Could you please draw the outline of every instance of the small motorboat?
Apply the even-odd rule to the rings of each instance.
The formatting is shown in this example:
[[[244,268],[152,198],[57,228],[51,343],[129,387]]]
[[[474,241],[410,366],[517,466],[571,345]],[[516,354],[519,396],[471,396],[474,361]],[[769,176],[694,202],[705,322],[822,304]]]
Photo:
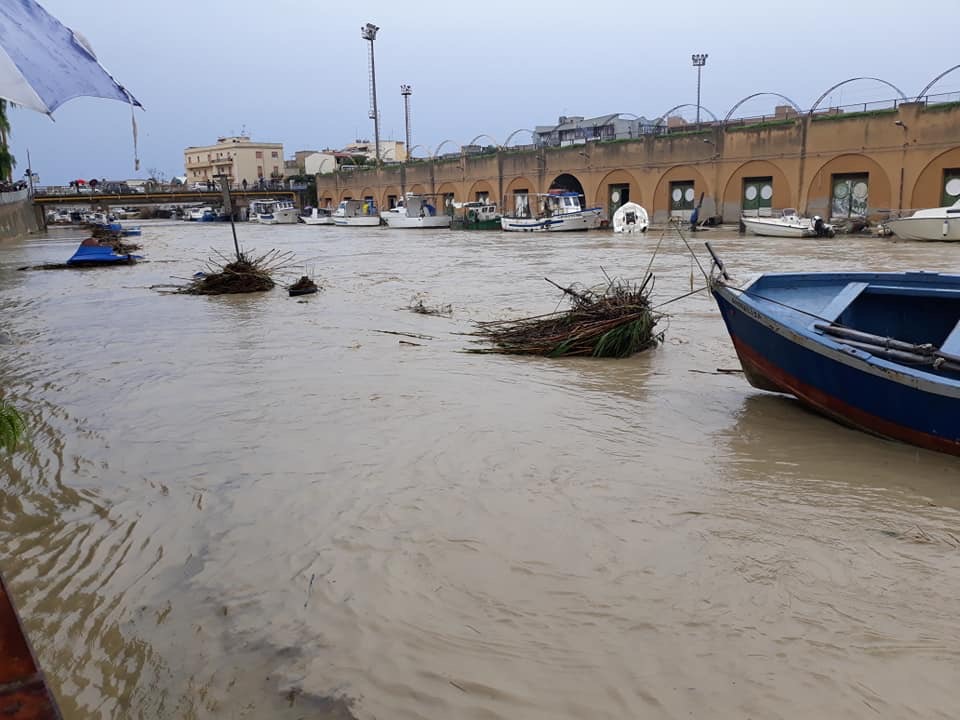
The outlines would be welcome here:
[[[746,230],[756,235],[774,237],[804,238],[811,237],[832,237],[836,234],[833,226],[825,223],[821,217],[806,218],[799,216],[795,208],[788,208],[783,210],[780,217],[742,216],[741,222]]]
[[[66,265],[74,267],[91,267],[134,264],[138,260],[143,258],[139,255],[116,253],[113,247],[109,245],[102,245],[93,238],[88,238],[82,242],[73,255],[67,260]]]
[[[452,219],[451,227],[464,230],[501,230],[501,215],[496,204],[488,201],[472,201],[463,203],[454,202],[452,206],[463,211],[461,215]]]
[[[353,226],[368,227],[373,227],[381,225],[381,219],[374,202],[367,200],[351,200],[342,200],[332,215],[335,225],[347,227]]]
[[[887,221],[882,225],[900,239],[930,241],[955,241],[960,240],[960,199],[954,205],[943,207],[918,210],[908,217],[898,218]]]
[[[636,232],[643,233],[647,231],[649,224],[648,213],[643,207],[636,203],[630,202],[626,202],[616,210],[613,216],[612,221],[613,232],[618,233],[632,233]]]
[[[440,228],[450,228],[452,216],[442,213],[438,213],[436,207],[429,200],[430,196],[421,195],[408,192],[398,205],[383,213],[382,217],[388,227],[394,228],[417,229]]]
[[[960,275],[925,272],[765,274],[741,286],[734,282],[708,243],[707,247],[714,260],[710,286],[748,381],[756,388],[792,395],[818,412],[865,432],[960,456]]]
[[[310,225],[333,225],[334,221],[330,210],[325,208],[307,207],[299,216],[300,222]]]

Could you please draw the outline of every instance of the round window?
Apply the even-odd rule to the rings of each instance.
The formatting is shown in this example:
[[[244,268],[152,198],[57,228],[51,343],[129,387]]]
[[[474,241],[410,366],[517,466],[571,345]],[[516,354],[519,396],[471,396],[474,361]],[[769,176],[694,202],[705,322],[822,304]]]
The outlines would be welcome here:
[[[755,185],[751,185],[746,188],[745,193],[745,198],[750,201],[756,200],[757,194],[757,189]]]
[[[846,198],[849,193],[849,188],[847,183],[838,183],[834,188],[834,196],[839,199]]]
[[[772,185],[766,183],[761,189],[760,193],[762,199],[767,200],[771,200],[773,192]]]
[[[960,178],[954,177],[949,180],[946,184],[945,188],[946,194],[955,197],[960,195]]]
[[[620,198],[620,192],[615,190],[611,194],[611,199],[613,203],[619,202]]]
[[[681,202],[683,195],[681,188],[675,188],[672,192],[672,198],[674,202]]]
[[[854,197],[858,200],[863,200],[867,198],[868,194],[868,187],[867,183],[861,181],[854,184],[852,191]]]
[[[684,197],[687,202],[693,202],[695,194],[693,187],[688,187],[684,193]]]

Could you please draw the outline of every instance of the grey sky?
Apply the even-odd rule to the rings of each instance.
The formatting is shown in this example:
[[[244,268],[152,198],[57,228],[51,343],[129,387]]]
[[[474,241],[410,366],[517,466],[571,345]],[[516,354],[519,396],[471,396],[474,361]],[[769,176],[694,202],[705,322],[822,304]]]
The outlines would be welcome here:
[[[182,173],[182,149],[189,145],[201,145],[244,128],[256,140],[282,142],[287,155],[298,149],[332,148],[374,133],[368,116],[367,47],[358,30],[367,21],[381,26],[375,49],[382,138],[403,139],[402,83],[412,84],[413,142],[433,149],[446,138],[459,145],[484,132],[501,142],[513,130],[554,122],[559,114],[598,115],[615,111],[655,118],[674,105],[696,100],[696,75],[689,58],[692,52],[710,53],[703,75],[702,105],[722,117],[737,100],[758,90],[784,93],[805,109],[829,86],[850,76],[875,76],[890,81],[911,97],[937,74],[960,61],[955,49],[955,0],[831,0],[765,4],[753,1],[596,3],[580,2],[386,2],[344,3],[325,0],[170,0],[158,4],[133,0],[39,0],[50,13],[88,38],[104,66],[142,102],[147,111],[138,113],[141,172],[134,173],[130,109],[117,102],[83,98],[70,101],[55,113],[56,122],[26,110],[12,111],[13,145],[20,175],[25,170],[27,147],[43,184],[67,183],[71,178],[145,178],[147,169],[157,168],[168,176]],[[835,105],[894,97],[893,91],[873,82],[847,85],[830,98]],[[737,115],[770,113],[776,99],[767,97],[746,104]],[[939,83],[931,92],[960,89],[959,70]]]

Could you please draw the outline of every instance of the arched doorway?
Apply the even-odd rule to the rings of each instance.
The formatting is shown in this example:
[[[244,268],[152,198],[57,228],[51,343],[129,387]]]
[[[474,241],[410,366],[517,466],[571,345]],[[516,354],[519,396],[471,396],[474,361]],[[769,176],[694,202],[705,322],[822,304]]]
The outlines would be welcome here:
[[[504,215],[512,215],[516,217],[529,217],[532,212],[532,201],[537,187],[535,183],[522,176],[511,180],[505,191],[501,206],[501,210]]]
[[[744,163],[733,172],[727,181],[723,192],[720,211],[724,222],[736,222],[742,214],[755,215],[766,215],[777,214],[775,210],[798,206],[797,199],[793,196],[786,176],[782,169],[774,163],[763,160],[755,160]]]
[[[892,196],[891,185],[885,170],[873,159],[861,154],[846,154],[837,156],[824,163],[813,175],[807,190],[806,212],[810,215],[820,215],[839,221],[868,218],[876,214],[877,208],[890,208]]]
[[[902,192],[904,198],[909,200],[909,208],[916,209],[951,206],[960,198],[960,148],[954,148],[938,155],[928,162],[919,175],[911,193]]]
[[[634,176],[626,170],[619,169],[610,172],[599,183],[595,200],[595,205],[606,209],[610,218],[617,209],[629,201],[642,204],[639,184]]]
[[[653,196],[651,218],[652,222],[663,223],[671,217],[688,220],[703,197],[704,205],[700,213],[701,219],[710,216],[714,204],[710,197],[710,187],[698,169],[691,165],[679,165],[669,169],[661,175]]]
[[[437,189],[436,202],[434,204],[438,213],[445,213],[450,215],[454,215],[454,209],[453,202],[458,201],[456,189],[454,183],[441,183]]]

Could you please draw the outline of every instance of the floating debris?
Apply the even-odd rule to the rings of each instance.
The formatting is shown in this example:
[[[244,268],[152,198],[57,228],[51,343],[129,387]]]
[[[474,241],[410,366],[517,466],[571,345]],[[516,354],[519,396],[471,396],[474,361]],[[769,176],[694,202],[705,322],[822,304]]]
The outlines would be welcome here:
[[[434,306],[425,305],[421,297],[407,307],[413,312],[420,314],[442,316],[448,316],[452,315],[452,304],[442,304]]]
[[[618,278],[607,278],[607,284],[597,289],[562,287],[548,278],[544,279],[563,291],[572,305],[567,311],[509,321],[479,322],[477,331],[471,334],[493,344],[493,348],[469,349],[475,353],[528,354],[550,357],[579,356],[623,358],[654,346],[662,341],[663,333],[654,331],[660,316],[651,310],[649,295],[653,285],[653,275],[649,273],[640,286]]]
[[[209,259],[207,268],[202,276],[196,276],[181,291],[182,293],[200,295],[236,294],[271,290],[275,285],[272,275],[290,264],[293,253],[272,250],[262,256],[254,257],[240,251],[236,259],[232,259],[214,251],[219,260]]]
[[[306,275],[302,275],[299,280],[288,288],[289,296],[296,296],[312,294],[319,292],[319,288],[315,282]]]

